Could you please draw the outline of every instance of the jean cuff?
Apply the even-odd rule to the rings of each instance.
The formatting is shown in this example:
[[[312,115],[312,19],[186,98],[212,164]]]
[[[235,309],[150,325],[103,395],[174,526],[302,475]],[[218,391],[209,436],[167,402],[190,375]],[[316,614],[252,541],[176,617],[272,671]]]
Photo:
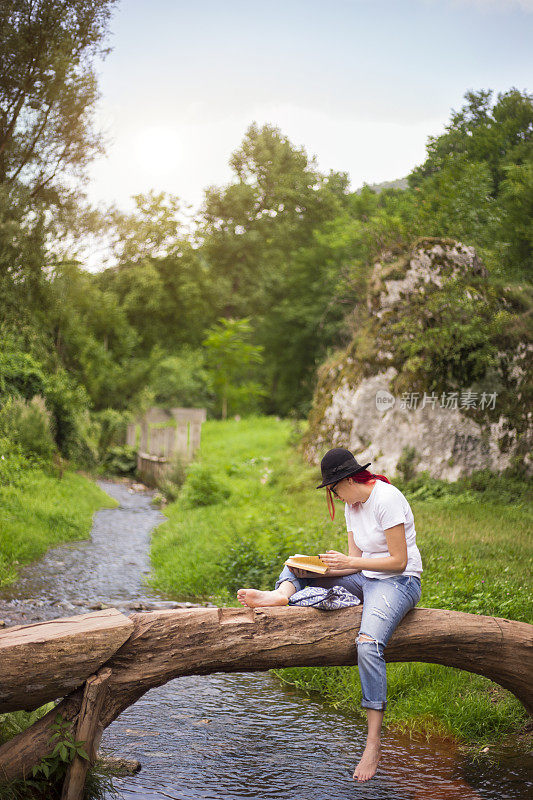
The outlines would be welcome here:
[[[282,579],[278,579],[275,583],[274,589],[276,590],[283,582],[288,581],[292,583],[295,587],[298,592],[301,587],[301,583],[299,579],[295,576],[292,577],[285,577]]]
[[[381,711],[386,711],[386,701],[370,701],[363,698],[361,702],[361,707]]]

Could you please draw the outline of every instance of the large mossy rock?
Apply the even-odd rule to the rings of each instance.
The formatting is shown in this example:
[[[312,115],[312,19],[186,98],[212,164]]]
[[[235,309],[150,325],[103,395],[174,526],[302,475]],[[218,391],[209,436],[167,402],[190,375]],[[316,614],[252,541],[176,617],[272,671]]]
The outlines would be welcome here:
[[[309,458],[315,464],[330,446],[348,446],[362,462],[371,460],[373,472],[398,473],[398,462],[408,454],[415,473],[426,470],[433,476],[455,481],[460,475],[487,468],[498,473],[511,466],[533,474],[533,387],[532,383],[533,341],[533,286],[508,286],[491,281],[474,248],[449,239],[420,239],[406,252],[386,255],[374,266],[368,282],[367,301],[356,308],[349,323],[354,331],[351,343],[321,367],[304,447]]]

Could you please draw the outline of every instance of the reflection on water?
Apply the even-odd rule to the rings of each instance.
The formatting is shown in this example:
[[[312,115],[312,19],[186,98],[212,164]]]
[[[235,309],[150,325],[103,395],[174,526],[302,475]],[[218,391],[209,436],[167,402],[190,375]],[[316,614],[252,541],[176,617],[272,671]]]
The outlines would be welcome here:
[[[377,777],[365,784],[354,784],[351,775],[364,746],[365,728],[358,717],[342,714],[320,702],[284,688],[268,672],[183,677],[150,692],[118,718],[103,735],[102,751],[141,760],[141,773],[114,781],[125,800],[338,800],[362,798],[373,800],[529,800],[533,793],[533,779],[527,775],[524,759],[510,757],[495,767],[479,766],[461,758],[450,741],[417,742],[385,732],[384,755]],[[38,563],[25,568],[17,585],[0,597],[0,615],[9,625],[79,613],[102,602],[128,611],[137,606],[165,605],[165,601],[142,584],[149,569],[148,549],[151,530],[165,518],[150,505],[150,496],[131,493],[126,486],[102,481],[101,487],[120,502],[120,508],[96,512],[91,541],[54,548]]]
[[[449,741],[414,742],[408,738],[385,733],[384,756],[376,777],[365,785],[352,782],[353,769],[364,747],[365,733],[360,719],[342,714],[319,701],[283,689],[271,674],[244,673],[183,677],[150,692],[122,715],[104,734],[103,750],[140,760],[144,768],[138,775],[115,781],[125,800],[254,800],[349,800],[357,798],[376,800],[463,800],[495,799],[524,800],[531,797],[532,783],[526,784],[523,765],[493,767],[485,774],[478,768],[470,770],[470,786],[464,779],[466,764]]]

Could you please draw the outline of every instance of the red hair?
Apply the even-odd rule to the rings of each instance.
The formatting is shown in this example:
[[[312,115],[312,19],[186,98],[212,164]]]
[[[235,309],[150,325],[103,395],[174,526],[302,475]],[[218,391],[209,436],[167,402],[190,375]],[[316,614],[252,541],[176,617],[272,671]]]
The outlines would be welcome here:
[[[390,480],[384,475],[372,473],[365,469],[351,475],[345,477],[350,478],[359,483],[367,483],[372,480],[377,479],[381,480],[390,484]],[[331,489],[327,485],[327,500],[328,510],[332,521],[334,521],[335,513],[335,507]]]

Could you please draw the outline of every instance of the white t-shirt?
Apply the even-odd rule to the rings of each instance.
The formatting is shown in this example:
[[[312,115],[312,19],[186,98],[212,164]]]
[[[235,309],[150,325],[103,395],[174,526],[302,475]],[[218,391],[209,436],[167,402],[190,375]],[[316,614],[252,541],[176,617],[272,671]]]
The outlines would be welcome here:
[[[386,557],[390,555],[384,530],[403,523],[405,527],[408,561],[404,572],[397,572],[362,570],[364,576],[382,579],[397,575],[414,575],[420,577],[422,570],[421,556],[416,543],[416,534],[413,514],[407,499],[398,488],[381,480],[377,479],[367,500],[363,503],[345,504],[345,513],[347,530],[352,532],[355,545],[362,551],[362,557],[366,559]]]

